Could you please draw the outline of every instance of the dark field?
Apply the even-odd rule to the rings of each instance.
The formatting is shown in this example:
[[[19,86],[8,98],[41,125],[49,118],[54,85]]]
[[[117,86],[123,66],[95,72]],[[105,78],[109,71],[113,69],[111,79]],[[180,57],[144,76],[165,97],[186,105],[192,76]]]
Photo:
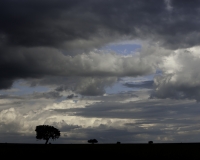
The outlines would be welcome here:
[[[168,159],[175,159],[173,158],[180,159],[200,159],[200,143],[177,143],[175,144],[53,144],[49,145],[35,144],[0,144],[0,150],[2,155],[9,157],[18,158],[16,157],[25,158],[38,158],[41,156],[45,156],[46,158],[51,157],[49,158],[58,157],[62,157],[66,159],[70,157],[71,158],[79,158],[77,157],[83,158],[85,157],[94,159],[111,157],[116,158],[123,158],[128,157],[132,159],[137,158],[137,159],[144,158]]]

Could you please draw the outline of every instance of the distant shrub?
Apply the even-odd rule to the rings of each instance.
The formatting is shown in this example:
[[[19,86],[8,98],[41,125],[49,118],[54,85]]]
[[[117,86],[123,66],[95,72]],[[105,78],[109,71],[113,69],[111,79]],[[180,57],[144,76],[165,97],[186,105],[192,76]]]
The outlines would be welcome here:
[[[148,144],[153,144],[153,141],[149,141]]]
[[[93,143],[91,144],[97,143],[99,142],[95,139],[91,139],[87,141],[89,142],[87,143]]]

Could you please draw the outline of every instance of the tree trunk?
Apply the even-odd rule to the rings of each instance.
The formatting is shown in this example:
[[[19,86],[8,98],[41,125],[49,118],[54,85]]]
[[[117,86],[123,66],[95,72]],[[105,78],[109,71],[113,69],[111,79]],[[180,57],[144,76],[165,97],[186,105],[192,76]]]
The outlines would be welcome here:
[[[49,139],[47,139],[45,145],[48,143]]]

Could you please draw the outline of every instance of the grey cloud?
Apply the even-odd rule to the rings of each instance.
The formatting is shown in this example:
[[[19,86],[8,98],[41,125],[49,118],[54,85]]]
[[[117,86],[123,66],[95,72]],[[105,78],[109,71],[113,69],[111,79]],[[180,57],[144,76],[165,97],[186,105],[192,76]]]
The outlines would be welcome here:
[[[68,95],[67,98],[72,99],[74,96],[74,94],[70,94],[72,95]]]
[[[89,77],[91,76],[82,77],[78,76],[66,77],[63,76],[61,77],[57,76],[59,77],[46,77],[38,80],[32,79],[31,80],[27,82],[27,84],[32,86],[39,85],[52,85],[56,86],[55,90],[56,92],[71,91],[75,92],[75,93],[87,96],[91,96],[102,95],[105,93],[105,87],[111,86],[116,82],[117,78],[115,77],[107,77],[95,76]]]
[[[172,103],[173,106],[169,108],[169,106],[162,105],[158,106],[146,106],[147,103],[141,104],[143,107],[139,106],[141,110],[140,113],[134,114],[134,111],[126,111],[131,113],[135,116],[131,117],[136,121],[133,123],[126,123],[123,125],[116,126],[116,127],[112,126],[112,123],[102,124],[97,127],[80,128],[75,132],[81,132],[86,134],[86,138],[90,139],[91,138],[96,138],[101,143],[115,143],[120,140],[123,143],[146,143],[150,140],[153,140],[155,142],[195,142],[198,134],[198,130],[199,126],[197,121],[199,120],[194,117],[198,117],[198,114],[192,114],[198,111],[198,105],[191,101],[189,103],[187,102],[183,105],[181,101],[173,101],[169,100],[167,101],[159,100],[150,104],[159,104],[160,102],[165,103]],[[113,106],[110,106],[110,110],[106,110],[107,105],[104,109],[104,104],[102,104],[102,111],[106,112],[110,113],[110,115],[103,118],[122,118],[119,113],[123,112],[122,111],[122,106],[121,108],[113,107],[117,105],[113,103]],[[161,108],[162,111],[157,114],[153,114],[155,113],[154,107],[157,108]],[[146,109],[149,109],[150,115],[141,115],[142,112],[145,112]],[[95,114],[94,114],[89,111],[94,117],[98,117],[98,113],[101,112],[100,110],[97,110]],[[112,116],[112,112],[118,112],[118,114],[118,116],[114,117]],[[124,104],[124,110],[127,110],[126,105],[128,104]],[[173,108],[174,113],[171,112]],[[144,110],[141,109],[145,106]],[[195,138],[191,137],[195,135]],[[86,107],[86,112],[88,111]],[[152,114],[154,116],[149,116]],[[193,117],[193,118],[190,116],[193,115]],[[190,132],[187,131],[190,130]]]
[[[87,100],[91,100],[107,102],[116,102],[116,101],[118,102],[126,100],[129,100],[131,98],[138,98],[139,96],[138,97],[137,92],[131,91],[133,92],[128,93],[130,92],[118,93],[119,94],[114,94],[103,96],[98,96],[90,97],[92,96],[88,97],[83,97],[80,99]]]
[[[69,142],[82,143],[87,143],[87,140],[93,138],[97,139],[98,141],[98,143],[115,143],[118,141],[120,141],[122,143],[146,143],[150,140],[148,139],[155,139],[159,136],[167,136],[167,134],[166,132],[161,130],[158,128],[149,128],[148,132],[146,129],[145,129],[141,127],[138,127],[136,123],[134,127],[127,126],[115,127],[102,124],[97,127],[77,128],[79,129],[73,130],[71,132],[72,136],[68,137],[67,134],[68,136],[67,132],[65,137],[63,137],[63,140],[67,139],[69,144]],[[84,137],[78,136],[79,134],[77,133],[84,133]]]
[[[0,99],[22,99],[24,98],[19,96],[6,94],[1,94],[0,97]]]
[[[80,142],[95,135],[105,140],[104,142],[118,141],[119,138],[126,142],[131,140],[135,141],[144,142],[155,139],[159,141],[172,141],[185,140],[190,141],[199,139],[198,132],[199,108],[199,104],[192,101],[176,101],[170,99],[194,99],[199,101],[200,92],[199,73],[199,60],[198,53],[189,51],[182,52],[178,54],[174,52],[169,57],[169,50],[194,46],[199,45],[200,40],[199,13],[200,1],[196,0],[191,1],[185,0],[171,0],[170,5],[164,1],[150,0],[127,0],[126,2],[119,0],[102,0],[98,1],[90,0],[83,1],[79,0],[36,1],[14,1],[0,0],[0,7],[1,22],[0,29],[0,89],[10,88],[16,79],[26,79],[29,84],[33,86],[40,84],[54,86],[57,90],[47,93],[36,93],[30,96],[30,104],[34,98],[46,97],[45,101],[49,101],[54,102],[50,98],[60,97],[60,91],[73,90],[75,94],[79,93],[83,95],[98,95],[97,101],[102,101],[85,108],[55,109],[53,112],[49,111],[35,113],[34,111],[30,112],[34,116],[25,118],[17,112],[5,108],[10,106],[21,106],[24,102],[14,102],[10,104],[1,105],[0,126],[1,133],[8,131],[11,136],[17,136],[19,131],[24,127],[23,122],[30,120],[37,122],[42,117],[47,117],[51,114],[57,116],[67,113],[76,117],[95,118],[126,119],[131,120],[136,119],[136,123],[126,123],[120,127],[111,127],[102,124],[97,127],[90,127],[86,128],[66,123],[53,123],[54,119],[46,119],[45,123],[53,124],[60,127],[64,130],[75,134],[71,136]],[[113,96],[99,97],[105,93],[104,88],[113,84],[118,76],[135,76],[153,73],[152,62],[159,64],[162,71],[163,76],[158,76],[154,79],[155,91],[152,95],[152,100],[132,102],[129,98]],[[162,50],[155,50],[155,48],[146,48],[145,53],[141,53],[141,57],[121,57],[115,54],[103,54],[93,50],[94,48],[98,48],[108,43],[126,39],[135,39],[151,41],[152,44],[157,43]],[[1,100],[5,98],[11,100],[12,96],[1,96]],[[128,103],[118,102],[124,99],[131,102]],[[25,113],[27,108],[22,107],[20,111]],[[159,55],[166,56],[162,62]],[[42,102],[39,107],[49,105]],[[86,137],[81,137],[80,133],[86,133]],[[6,134],[0,136],[2,139],[6,138]],[[126,94],[130,97],[136,97],[133,95]],[[161,100],[155,98],[166,98]],[[187,133],[188,129],[191,133]]]
[[[65,125],[59,129],[63,132],[68,132],[75,129],[80,128],[81,128],[81,126],[75,125]]]
[[[70,132],[72,130],[77,129],[82,127],[77,125],[72,125],[68,124],[63,120],[60,122],[50,122],[52,121],[49,122],[48,120],[44,122],[44,126],[46,124],[47,125],[51,125],[57,128],[60,128],[58,129],[62,132]]]
[[[78,96],[79,95],[70,94],[72,95],[68,95],[67,98],[70,99],[77,98]]]
[[[40,92],[35,92],[29,96],[33,97],[31,98],[37,98],[35,99],[41,98],[52,99],[61,98],[62,97],[59,93],[54,91],[49,91],[51,92],[38,93]]]
[[[0,89],[6,89],[11,87],[14,81],[13,79],[6,78],[2,77],[0,80]]]
[[[64,56],[59,50],[50,48],[34,48],[30,49],[24,48],[19,48],[21,49],[11,50],[8,55],[1,56],[3,62],[1,63],[2,69],[2,73],[4,77],[9,77],[12,72],[13,76],[29,77],[38,77],[47,75],[62,76],[118,76],[129,75],[134,76],[151,72],[153,69],[150,64],[148,64],[146,60],[139,57],[122,57],[118,55],[114,54],[101,54],[97,52],[91,52],[87,54],[83,54],[74,56],[75,57],[69,56]],[[10,65],[10,73],[3,70],[9,67]],[[11,56],[13,52],[15,52],[16,55]]]
[[[87,143],[87,140],[92,138],[96,138],[98,141],[98,143],[111,143],[116,144],[117,141],[119,141],[123,144],[124,143],[146,143],[150,140],[152,140],[155,142],[174,142],[169,138],[173,137],[174,138],[176,134],[175,132],[162,130],[158,127],[152,128],[149,127],[148,130],[141,127],[137,127],[136,123],[135,126],[130,129],[130,126],[123,127],[121,128],[109,127],[106,125],[101,125],[97,127],[92,128],[90,127],[86,128],[82,128],[73,131],[74,135],[79,135],[77,134],[81,132],[86,134],[83,139],[82,137],[78,138],[76,136],[70,137],[66,137],[67,140],[71,142],[71,141],[75,140],[75,143]],[[183,137],[179,137],[180,139],[177,138],[175,141],[177,142],[179,140]],[[167,139],[163,139],[169,137],[168,141]],[[172,132],[172,136],[168,136],[171,134]],[[160,137],[160,139],[157,138]],[[65,139],[64,137],[63,140]]]
[[[92,96],[101,95],[105,93],[105,92],[104,88],[109,85],[112,85],[115,81],[116,78],[112,77],[108,78],[109,77],[103,78],[99,77],[75,77],[77,78],[72,78],[74,79],[72,83],[66,83],[61,86],[60,86],[55,90],[58,91],[71,90],[79,94],[85,95],[88,96]],[[72,97],[74,96],[71,96],[68,98]]]
[[[9,44],[27,46],[59,46],[65,42],[71,42],[77,40],[84,40],[89,41],[97,37],[100,39],[108,39],[108,37],[114,37],[109,41],[125,36],[144,39],[149,38],[162,43],[166,46],[176,48],[189,46],[198,44],[199,40],[199,26],[198,22],[199,10],[199,1],[196,0],[188,2],[187,0],[179,1],[172,0],[170,4],[173,10],[169,11],[166,7],[165,0],[161,1],[151,0],[147,2],[144,0],[136,0],[138,1],[129,0],[125,2],[111,0],[111,1],[102,0],[100,1],[94,1],[88,0],[83,2],[79,0],[71,1],[53,1],[49,2],[45,1],[33,1],[27,2],[23,1],[13,1],[9,2],[2,0],[1,5],[2,24],[0,29],[3,39]]]
[[[101,125],[98,127],[92,128],[82,129],[86,134],[87,139],[96,138],[98,141],[98,143],[116,143],[117,141],[121,141],[123,143],[134,143],[138,141],[141,142],[141,139],[137,139],[136,137],[133,137],[137,134],[139,134],[139,132],[129,131],[125,129],[119,129],[112,127],[108,127],[105,125]]]
[[[72,109],[57,109],[65,107],[71,100],[54,104],[48,99],[48,103],[44,106],[50,106],[46,108],[38,101],[39,107],[38,109],[36,104],[31,107],[24,103],[25,108],[15,108],[5,109],[0,112],[0,133],[2,133],[0,137],[3,141],[11,142],[12,138],[9,141],[9,137],[20,138],[13,141],[14,142],[20,142],[39,143],[43,143],[43,141],[35,142],[35,134],[34,129],[37,124],[45,124],[52,125],[61,130],[62,135],[57,142],[56,140],[54,143],[87,143],[87,139],[96,138],[101,143],[115,143],[120,140],[123,143],[146,143],[150,140],[157,142],[187,142],[196,141],[200,138],[198,136],[199,122],[199,104],[191,100],[152,99],[147,99],[128,102],[126,101],[129,97],[128,93],[124,98],[121,103],[112,102],[108,100],[105,102],[88,104],[86,97],[78,105],[88,105],[84,108],[74,108],[74,106],[70,107]],[[76,120],[85,121],[86,126],[82,123],[78,126]],[[88,97],[89,102],[91,98],[94,103],[95,101],[95,97]],[[110,99],[113,100],[112,94]],[[98,102],[99,98],[100,97],[96,97]],[[27,108],[29,111],[24,112]],[[66,117],[66,121],[62,119]]]
[[[75,114],[77,116],[105,118],[111,118],[132,119],[148,119],[149,123],[154,123],[157,121],[164,120],[163,117],[168,118],[165,121],[172,119],[190,118],[190,114],[194,115],[198,113],[198,104],[193,101],[186,101],[170,100],[148,99],[150,100],[140,101],[132,101],[126,103],[112,102],[98,102],[94,104],[90,105],[85,108],[81,108],[59,109],[55,109],[56,112],[67,112],[65,113],[71,112]],[[180,113],[181,110],[181,115]]]
[[[89,96],[93,96],[102,95],[105,93],[105,87],[110,86],[116,81],[116,78],[114,77],[98,78],[99,77],[91,78],[90,77],[88,78],[81,79],[81,80],[78,84],[75,89],[75,91],[83,95]]]
[[[193,99],[199,101],[200,94],[199,90],[200,88],[200,84],[199,77],[200,79],[199,70],[199,63],[200,61],[198,47],[194,47],[194,48],[186,50],[181,50],[177,51],[177,53],[172,54],[163,58],[163,63],[159,65],[163,72],[163,74],[159,76],[156,76],[154,80],[155,90],[153,94],[152,93],[152,98],[156,97],[161,98],[184,99],[184,98]]]
[[[132,76],[141,75],[145,74],[150,73],[154,70],[151,66],[151,64],[148,64],[146,60],[141,59],[138,57],[122,57],[118,55],[114,54],[101,54],[97,52],[91,52],[87,54],[83,54],[72,57],[63,55],[59,50],[51,48],[45,48],[23,48],[9,49],[9,52],[0,56],[2,63],[0,63],[1,73],[2,77],[4,77],[3,81],[8,83],[2,83],[2,88],[6,88],[11,87],[11,82],[19,78],[29,79],[32,78],[38,79],[47,76],[52,77],[81,76],[79,77],[99,76],[103,77],[108,76],[121,76],[128,75]]]
[[[93,104],[84,108],[80,108],[64,110],[55,110],[58,112],[74,112],[76,116],[80,116],[97,118],[116,119],[128,119],[136,121],[133,123],[125,123],[124,125],[120,125],[115,128],[111,122],[110,123],[102,124],[97,127],[89,127],[86,129],[80,128],[77,132],[83,131],[82,132],[86,133],[86,137],[91,138],[96,138],[102,143],[114,143],[118,141],[126,143],[130,142],[135,143],[140,142],[147,142],[152,139],[155,142],[189,142],[196,141],[196,139],[192,138],[190,134],[194,136],[198,139],[197,135],[199,126],[198,123],[198,118],[199,104],[192,101],[186,100],[182,101],[176,100],[169,100],[156,99],[150,100],[132,102],[128,103],[121,103],[121,104],[113,102],[100,103]],[[190,133],[186,132],[190,129]]]
[[[194,46],[199,44],[199,1],[171,1],[170,5],[173,9],[169,11],[164,0],[162,1],[151,0],[147,2],[144,0],[129,0],[125,2],[118,0],[108,0],[95,1],[89,0],[83,1],[77,0],[73,1],[69,0],[65,1],[60,0],[56,1],[32,1],[27,2],[23,0],[19,1],[11,1],[1,0],[0,5],[1,22],[0,31],[0,70],[2,78],[0,80],[0,88],[5,89],[11,87],[14,80],[21,78],[40,78],[46,76],[134,76],[146,74],[152,71],[151,64],[149,64],[142,59],[120,57],[110,54],[92,54],[90,51],[95,48],[98,48],[110,42],[127,39],[134,39],[149,40],[167,48],[174,49],[185,47]],[[88,54],[83,55],[79,54],[84,52]],[[70,59],[69,55],[73,55]]]
[[[34,92],[30,94],[22,95],[14,95],[4,94],[0,95],[0,99],[16,100],[23,100],[25,101],[27,99],[38,99],[42,98],[51,99],[61,98],[62,97],[59,92],[54,91],[50,91],[48,92]],[[15,105],[18,103],[19,103],[21,102],[16,102]]]

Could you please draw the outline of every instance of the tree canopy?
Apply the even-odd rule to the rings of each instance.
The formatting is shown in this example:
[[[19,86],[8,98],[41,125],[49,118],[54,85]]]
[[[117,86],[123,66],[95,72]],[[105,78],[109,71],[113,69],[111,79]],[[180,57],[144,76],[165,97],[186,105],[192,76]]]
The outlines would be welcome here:
[[[91,139],[87,141],[89,142],[87,143],[93,143],[91,144],[97,143],[99,142],[95,139]]]
[[[54,126],[44,125],[38,125],[40,126],[36,126],[35,132],[36,130],[36,139],[40,139],[41,141],[41,139],[46,140],[45,144],[47,144],[50,138],[53,140],[58,139],[60,135],[60,131],[56,128],[52,127]]]

